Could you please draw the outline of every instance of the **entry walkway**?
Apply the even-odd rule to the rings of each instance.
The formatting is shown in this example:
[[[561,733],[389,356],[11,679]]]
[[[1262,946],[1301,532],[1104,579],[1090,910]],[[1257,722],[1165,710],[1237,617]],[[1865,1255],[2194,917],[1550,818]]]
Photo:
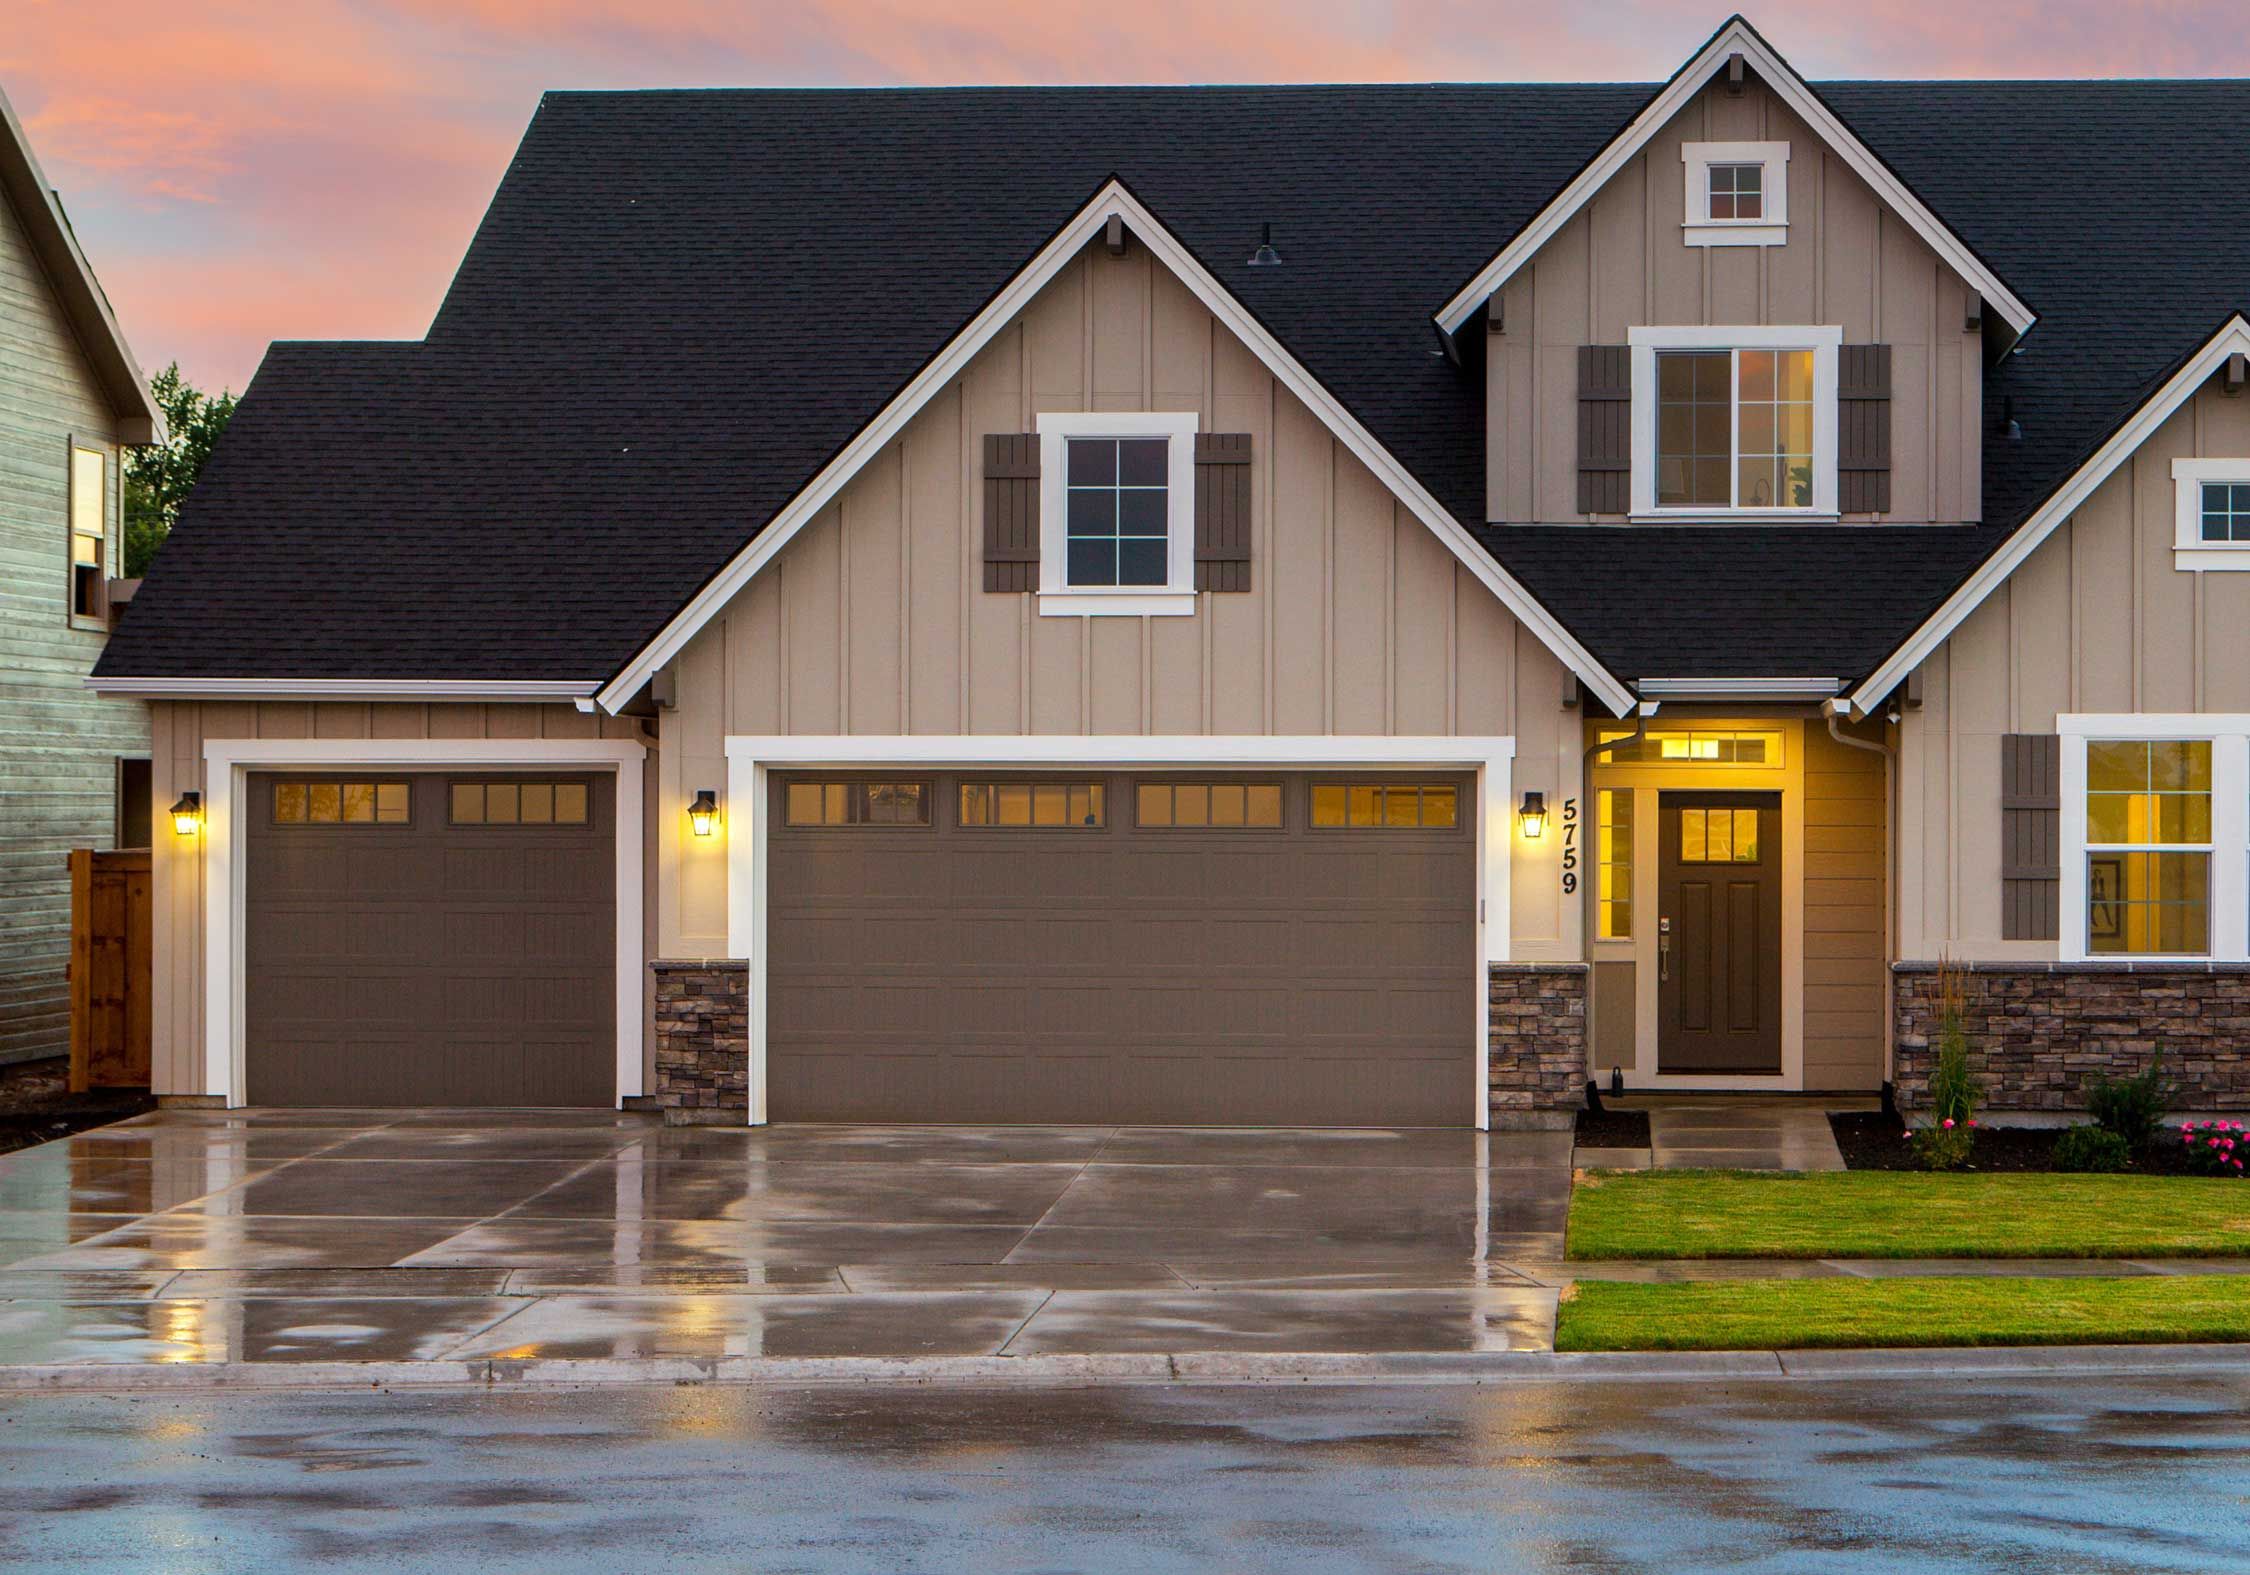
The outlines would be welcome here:
[[[1634,1095],[1611,1101],[1615,1108],[1646,1110],[1650,1120],[1650,1163],[1656,1168],[1695,1168],[1827,1171],[1847,1168],[1827,1118],[1830,1111],[1877,1109],[1876,1099],[1738,1096],[1734,1095]]]

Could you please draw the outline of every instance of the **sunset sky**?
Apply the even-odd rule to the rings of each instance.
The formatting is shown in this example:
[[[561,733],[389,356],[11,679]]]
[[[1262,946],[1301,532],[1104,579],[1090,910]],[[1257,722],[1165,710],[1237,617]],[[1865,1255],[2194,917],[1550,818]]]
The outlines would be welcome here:
[[[543,89],[666,86],[1377,80],[1657,80],[1725,19],[1723,5],[1671,0],[1299,0],[1251,5],[1222,0],[755,0],[202,0],[0,0],[0,76],[145,367],[174,360],[205,386],[243,386],[272,338],[419,337]],[[2240,0],[1789,0],[1748,14],[1808,76],[2250,75],[2250,38]]]

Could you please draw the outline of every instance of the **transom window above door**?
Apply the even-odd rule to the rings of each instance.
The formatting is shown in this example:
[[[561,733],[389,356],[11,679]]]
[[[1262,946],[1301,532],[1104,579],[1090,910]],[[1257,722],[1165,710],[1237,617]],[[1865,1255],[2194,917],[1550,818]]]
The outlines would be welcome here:
[[[1191,614],[1195,599],[1195,448],[1199,418],[1195,413],[1055,412],[1038,416],[1040,452],[1039,567],[1041,613]]]
[[[1632,330],[1633,512],[1636,516],[1800,519],[1833,517],[1837,507],[1837,358],[1841,329],[1642,329]]]

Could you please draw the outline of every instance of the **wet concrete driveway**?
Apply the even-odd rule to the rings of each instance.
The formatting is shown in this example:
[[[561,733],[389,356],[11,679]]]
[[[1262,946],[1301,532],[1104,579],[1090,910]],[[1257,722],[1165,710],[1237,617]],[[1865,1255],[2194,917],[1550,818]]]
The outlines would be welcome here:
[[[783,1356],[951,1356],[1209,1352],[1310,1353],[1536,1350],[1551,1344],[1556,1289],[1540,1269],[1560,1259],[1570,1183],[1568,1133],[1061,1128],[668,1128],[638,1115],[562,1112],[162,1112],[0,1158],[0,1364]]]

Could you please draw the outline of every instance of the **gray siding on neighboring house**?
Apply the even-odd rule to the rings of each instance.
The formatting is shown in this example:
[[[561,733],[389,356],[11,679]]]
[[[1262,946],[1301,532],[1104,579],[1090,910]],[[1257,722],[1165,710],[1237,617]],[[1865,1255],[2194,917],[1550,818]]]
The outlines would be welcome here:
[[[1487,514],[1492,521],[1527,523],[1619,518],[1580,507],[1579,347],[1624,344],[1631,327],[1663,325],[1840,325],[1847,343],[1891,346],[1889,511],[1862,519],[1956,523],[1981,519],[1981,339],[1964,329],[1971,293],[1909,226],[1777,98],[1753,79],[1739,98],[1708,88],[1629,162],[1505,285],[1497,300],[1504,332],[1489,336],[1487,368]],[[1787,141],[1788,241],[1776,246],[1693,247],[1683,240],[1685,141]]]
[[[116,421],[27,238],[23,216],[0,194],[0,1063],[67,1053],[69,902],[66,854],[72,847],[110,848],[115,835],[116,761],[149,753],[148,708],[137,702],[97,698],[82,685],[105,640],[105,629],[69,617],[69,456],[72,440],[95,443],[108,454],[107,571],[117,573],[119,484]]]

